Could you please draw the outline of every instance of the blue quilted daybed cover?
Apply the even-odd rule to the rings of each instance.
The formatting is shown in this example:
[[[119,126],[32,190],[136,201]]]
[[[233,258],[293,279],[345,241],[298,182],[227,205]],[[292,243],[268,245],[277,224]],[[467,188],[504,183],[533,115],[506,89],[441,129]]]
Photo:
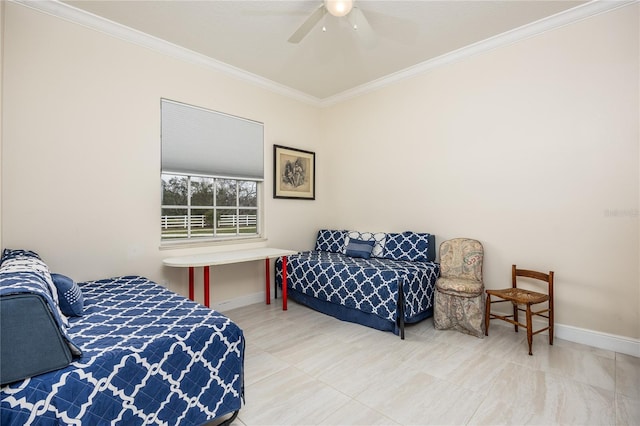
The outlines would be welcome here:
[[[434,240],[415,233],[367,235],[370,240],[377,238],[371,258],[354,257],[346,254],[349,238],[366,234],[343,231],[320,230],[316,244],[316,250],[303,252],[288,257],[287,270],[287,287],[289,297],[322,312],[344,320],[355,322],[382,330],[393,331],[396,335],[401,332],[398,321],[401,315],[406,323],[417,322],[432,315],[436,281],[439,274],[439,264],[432,261],[434,257]],[[282,262],[279,258],[276,263],[276,284],[282,286]]]
[[[419,262],[397,261],[377,258],[363,259],[349,257],[343,254],[313,251],[307,251],[288,257],[287,270],[288,296],[303,303],[309,300],[304,296],[330,303],[324,305],[323,312],[340,317],[347,313],[336,312],[344,308],[372,315],[379,319],[369,317],[367,325],[378,329],[399,332],[397,325],[399,288],[402,288],[404,300],[404,320],[408,323],[417,322],[432,315],[435,285],[439,272],[439,265],[433,262]],[[281,286],[281,261],[278,260],[276,268],[276,283]]]
[[[3,426],[32,424],[41,425],[65,424],[90,425],[123,424],[197,425],[240,409],[243,395],[243,364],[245,343],[242,330],[227,317],[176,294],[143,277],[129,276],[88,282],[79,284],[85,299],[84,316],[69,318],[68,336],[82,351],[82,356],[65,368],[2,387],[0,394],[0,422]]]

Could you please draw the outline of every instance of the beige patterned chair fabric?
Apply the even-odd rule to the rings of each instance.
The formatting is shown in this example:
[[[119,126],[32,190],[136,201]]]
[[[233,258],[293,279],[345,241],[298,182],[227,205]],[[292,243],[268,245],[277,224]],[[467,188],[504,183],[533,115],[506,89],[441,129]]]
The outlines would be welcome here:
[[[451,329],[482,338],[484,337],[484,296],[484,287],[482,278],[483,246],[479,241],[465,238],[458,238],[446,241],[440,245],[440,276],[436,283],[434,324],[436,329],[443,330]]]

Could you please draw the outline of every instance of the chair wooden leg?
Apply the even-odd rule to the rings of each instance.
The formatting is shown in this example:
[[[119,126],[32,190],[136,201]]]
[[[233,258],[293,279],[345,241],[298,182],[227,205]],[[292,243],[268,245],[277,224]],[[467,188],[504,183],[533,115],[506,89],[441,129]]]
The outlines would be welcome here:
[[[490,312],[491,298],[490,294],[486,294],[485,309],[485,336],[489,336],[488,335],[490,320]]]
[[[515,331],[516,332],[518,332],[518,324],[517,326],[518,320],[518,306],[517,304],[512,302],[513,308],[513,315],[515,323],[514,325]]]
[[[527,338],[529,349],[529,355],[532,355],[532,343],[533,337],[532,322],[531,305],[527,303],[526,308],[526,316],[527,334]]]
[[[549,315],[549,344],[553,346],[554,330],[554,317],[553,304],[551,303]]]

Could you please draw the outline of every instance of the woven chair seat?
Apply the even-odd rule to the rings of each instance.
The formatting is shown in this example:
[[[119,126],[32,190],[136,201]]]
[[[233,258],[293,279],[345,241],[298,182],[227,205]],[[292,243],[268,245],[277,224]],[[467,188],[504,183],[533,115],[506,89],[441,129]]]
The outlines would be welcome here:
[[[549,300],[549,296],[546,294],[536,292],[518,288],[507,288],[509,289],[493,290],[487,290],[487,293],[499,297],[503,299],[509,300],[517,304],[536,304],[544,302]]]

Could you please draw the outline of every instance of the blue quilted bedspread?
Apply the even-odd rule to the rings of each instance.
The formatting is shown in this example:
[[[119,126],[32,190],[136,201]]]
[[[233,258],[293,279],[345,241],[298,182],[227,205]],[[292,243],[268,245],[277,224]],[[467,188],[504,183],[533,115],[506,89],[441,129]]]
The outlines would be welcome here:
[[[395,322],[398,317],[399,290],[401,287],[404,298],[404,317],[408,322],[433,308],[435,282],[439,273],[439,264],[432,262],[417,262],[401,261],[378,258],[363,259],[350,257],[343,254],[320,251],[309,251],[287,257],[288,287],[307,296],[365,313],[374,315],[386,321]],[[281,285],[281,263],[279,259],[276,265],[276,282]]]
[[[79,284],[85,298],[84,316],[70,318],[69,337],[82,351],[82,356],[65,368],[2,387],[0,391],[0,422],[3,426],[32,424],[37,425],[69,424],[82,426],[115,424],[130,425],[148,424],[169,425],[197,425],[240,409],[243,395],[243,377],[244,339],[242,330],[227,317],[176,294],[142,277],[130,276]]]

